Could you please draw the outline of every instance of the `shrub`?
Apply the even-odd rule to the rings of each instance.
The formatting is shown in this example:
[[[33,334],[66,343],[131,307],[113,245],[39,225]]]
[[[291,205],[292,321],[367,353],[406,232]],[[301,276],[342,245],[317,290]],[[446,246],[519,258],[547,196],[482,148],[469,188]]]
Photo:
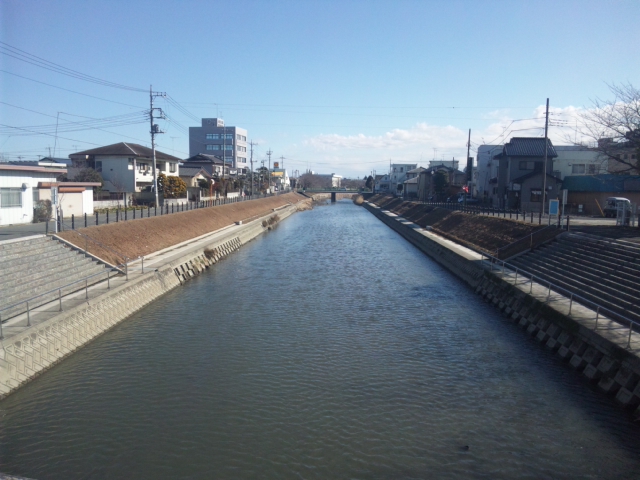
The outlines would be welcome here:
[[[34,210],[34,223],[38,222],[42,222],[50,220],[52,216],[52,205],[50,200],[41,200],[36,203]]]

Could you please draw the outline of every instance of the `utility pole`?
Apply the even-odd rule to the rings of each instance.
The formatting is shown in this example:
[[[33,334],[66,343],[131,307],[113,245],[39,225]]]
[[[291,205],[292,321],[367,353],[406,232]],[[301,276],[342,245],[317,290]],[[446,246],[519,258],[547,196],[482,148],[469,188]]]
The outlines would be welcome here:
[[[253,158],[253,146],[256,145],[256,146],[259,144],[252,142],[254,141],[250,141],[249,144],[251,149],[250,152],[251,175],[251,196],[253,196],[254,181]]]
[[[467,148],[467,162],[466,160],[467,168],[467,189],[468,189],[472,179],[472,163],[469,156],[470,154],[470,141],[471,129],[469,129]],[[464,193],[464,204],[466,208],[467,200],[468,190]]]
[[[545,129],[544,144],[544,156],[543,171],[542,194],[541,211],[541,215],[544,214],[545,201],[546,197],[546,183],[547,165],[548,147],[547,149],[548,141],[548,129],[549,107],[549,98],[547,98],[546,103]]]
[[[166,97],[166,93],[162,92],[152,92],[152,86],[150,86],[150,109],[149,113],[152,154],[152,164],[153,184],[152,188],[155,196],[155,203],[156,207],[159,206],[156,160],[155,139],[155,134],[165,133],[160,130],[159,125],[153,123],[155,119],[164,119],[165,117],[161,108],[153,108],[153,102],[155,97]],[[154,110],[159,110],[159,116],[154,116]]]
[[[284,169],[284,161],[285,157],[283,156],[280,157],[281,163],[281,165],[280,166],[283,171],[282,182],[281,186],[283,190],[285,185],[284,182],[286,173]]]
[[[269,168],[268,169],[268,177],[269,193],[271,193],[271,156],[273,152],[270,150],[266,152],[268,156],[269,160],[268,161]]]

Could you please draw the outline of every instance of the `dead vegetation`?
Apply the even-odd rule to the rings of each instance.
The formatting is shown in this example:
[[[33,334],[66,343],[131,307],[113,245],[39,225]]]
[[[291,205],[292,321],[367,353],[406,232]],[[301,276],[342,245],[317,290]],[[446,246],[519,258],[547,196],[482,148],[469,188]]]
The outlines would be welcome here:
[[[66,231],[59,234],[62,238],[84,249],[86,244],[88,251],[94,255],[112,264],[122,264],[125,256],[134,259],[170,247],[233,224],[238,221],[246,222],[265,215],[280,207],[290,204],[296,204],[309,199],[295,193],[290,193],[272,197],[160,216],[79,229],[75,231]],[[80,234],[87,235],[88,240]]]
[[[380,195],[375,195],[368,201],[405,218],[424,228],[428,226],[435,232],[458,243],[493,254],[498,248],[503,247],[544,227],[511,219],[469,214],[444,208],[429,206],[415,202],[408,202],[398,198]]]

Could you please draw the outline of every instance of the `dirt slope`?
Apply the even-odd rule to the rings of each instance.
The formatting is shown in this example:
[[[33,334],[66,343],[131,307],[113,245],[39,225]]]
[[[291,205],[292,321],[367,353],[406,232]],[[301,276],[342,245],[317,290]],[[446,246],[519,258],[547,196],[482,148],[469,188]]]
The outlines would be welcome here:
[[[295,204],[309,199],[295,193],[291,193],[272,197],[160,216],[85,228],[74,231],[61,232],[61,237],[84,248],[85,240],[76,231],[88,236],[107,248],[103,248],[91,242],[86,243],[89,252],[113,264],[123,263],[123,256],[137,258],[211,232],[232,224],[237,221],[247,221],[267,214],[276,208],[289,204]]]

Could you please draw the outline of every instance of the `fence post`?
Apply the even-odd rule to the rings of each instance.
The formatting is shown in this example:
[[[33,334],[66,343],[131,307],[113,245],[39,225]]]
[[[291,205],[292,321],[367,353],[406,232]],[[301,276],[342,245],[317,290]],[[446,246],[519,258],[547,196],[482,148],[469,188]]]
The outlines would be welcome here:
[[[128,211],[125,205],[124,212],[124,220],[127,221],[128,219],[128,213],[127,213]]]
[[[546,302],[547,302],[547,304],[550,299],[550,295],[551,285],[549,282],[548,289],[548,294]]]
[[[154,205],[154,217],[157,216],[157,207],[158,206]]]
[[[110,272],[112,271],[108,270],[107,271],[107,275],[108,289],[110,289]]]
[[[30,321],[30,310],[29,303],[28,301],[26,302],[27,308],[27,326],[31,326]]]
[[[598,326],[599,314],[600,306],[598,306],[597,309],[596,314],[595,325],[594,330],[597,330]]]
[[[86,299],[90,298],[88,296],[88,278],[85,278],[85,297]]]
[[[144,256],[141,257],[142,273],[144,273]]]
[[[116,210],[116,223],[120,222],[119,221],[120,215],[119,206]]]
[[[95,225],[97,226],[99,225],[98,212],[95,212]]]
[[[109,224],[109,211],[107,208],[106,215],[106,223]]]
[[[532,292],[532,288],[534,276],[533,274],[531,277],[530,288],[530,293],[529,291],[530,295]]]
[[[126,281],[128,281],[129,280],[128,275],[128,259],[126,260],[125,261],[125,269]]]
[[[133,213],[133,218],[135,221],[136,217],[136,210],[137,210],[134,206]]]
[[[73,213],[71,216],[72,231],[73,230],[75,230],[75,217]]]
[[[515,274],[514,285],[516,285],[517,284],[518,270],[516,267]]]
[[[87,224],[87,213],[84,213],[84,223],[85,229],[88,225]]]
[[[573,294],[572,292],[570,299],[569,313],[567,314],[571,315],[572,306],[573,298]]]
[[[2,322],[1,313],[0,316],[0,340],[4,339],[3,338],[2,326]]]
[[[632,333],[632,328],[633,324],[631,321],[629,327],[628,341],[627,348],[630,348],[630,345]]]
[[[59,311],[60,311],[64,310],[62,308],[62,302],[61,289],[59,289]]]
[[[567,214],[567,233],[570,229],[570,218]]]

